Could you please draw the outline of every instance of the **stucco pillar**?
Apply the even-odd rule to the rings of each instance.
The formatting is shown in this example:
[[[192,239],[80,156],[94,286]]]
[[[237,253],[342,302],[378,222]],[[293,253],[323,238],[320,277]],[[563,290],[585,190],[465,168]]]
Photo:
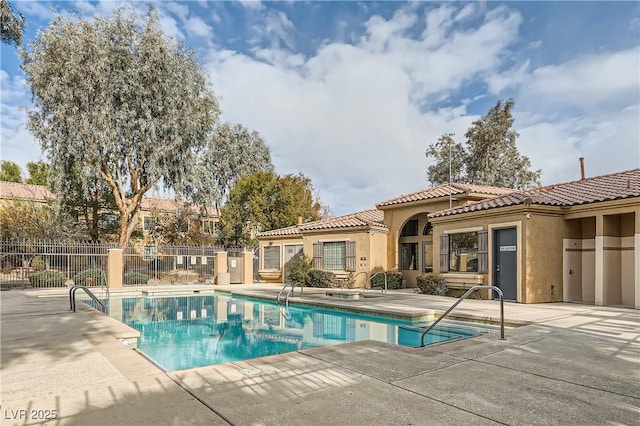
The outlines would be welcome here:
[[[122,249],[108,249],[107,276],[107,285],[109,289],[118,288],[122,288],[123,284],[124,258]]]
[[[227,252],[221,251],[214,253],[214,282],[218,283],[218,275],[221,273],[225,274],[228,273],[228,263]]]
[[[637,224],[636,227],[636,232],[634,240],[634,277],[635,289],[634,287],[635,295],[635,309],[640,309],[640,233]]]
[[[253,271],[253,256],[254,258],[253,252],[243,252],[242,255],[243,272],[242,279],[242,284],[251,284],[254,282]]]
[[[604,305],[604,218],[601,214],[596,216],[595,245],[595,305],[600,306]]]

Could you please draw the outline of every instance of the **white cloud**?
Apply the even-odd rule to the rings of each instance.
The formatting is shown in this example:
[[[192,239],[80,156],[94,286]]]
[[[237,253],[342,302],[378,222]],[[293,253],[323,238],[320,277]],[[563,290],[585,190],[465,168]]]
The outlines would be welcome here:
[[[26,108],[29,100],[25,90],[25,81],[21,76],[10,77],[4,70],[0,70],[0,89],[1,95],[0,112],[0,136],[1,146],[0,159],[16,162],[26,173],[26,163],[30,161],[38,161],[42,159],[39,144],[26,128]]]
[[[467,117],[464,106],[423,112],[415,101],[416,93],[433,93],[454,89],[476,74],[486,72],[496,66],[503,51],[517,35],[517,28],[521,20],[519,15],[502,9],[489,17],[476,29],[463,30],[447,28],[455,9],[444,7],[431,12],[427,20],[434,29],[421,40],[412,40],[407,32],[418,19],[410,10],[400,10],[389,21],[376,16],[367,22],[367,35],[356,44],[328,43],[307,59],[278,48],[264,49],[257,54],[262,61],[234,52],[212,52],[209,64],[218,93],[222,98],[225,119],[242,123],[259,131],[271,147],[277,170],[281,173],[303,172],[313,180],[324,202],[330,204],[336,212],[370,208],[378,201],[427,186],[425,148],[443,133],[454,132],[462,135],[474,117]]]
[[[523,97],[534,98],[547,104],[569,105],[583,109],[587,109],[612,102],[629,104],[638,101],[638,93],[640,89],[640,79],[638,75],[640,58],[638,45],[631,49],[581,57],[559,65],[551,65],[538,68],[529,77],[523,90]]]

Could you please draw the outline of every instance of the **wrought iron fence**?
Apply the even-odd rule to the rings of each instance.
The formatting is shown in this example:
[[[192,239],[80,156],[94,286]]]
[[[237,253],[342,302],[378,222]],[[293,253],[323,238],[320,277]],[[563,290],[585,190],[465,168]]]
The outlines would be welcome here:
[[[118,248],[117,243],[99,243],[79,241],[25,240],[14,240],[0,239],[0,287],[37,287],[41,288],[64,287],[72,280],[77,284],[96,286],[106,284],[106,277],[108,254],[109,249]],[[207,283],[213,282],[215,252],[226,250],[222,247],[160,246],[154,245],[132,244],[124,250],[124,269],[123,282],[125,286],[146,284]]]
[[[199,283],[213,283],[214,273],[215,252],[226,250],[222,247],[207,247],[150,245],[136,244],[128,247],[124,252],[124,273],[123,282],[125,286],[132,285],[147,284],[152,285],[156,284]]]
[[[106,276],[108,249],[117,247],[116,243],[98,243],[82,241],[26,240],[14,240],[0,239],[0,284],[4,287],[64,287],[69,279],[87,286],[98,286],[106,284]]]

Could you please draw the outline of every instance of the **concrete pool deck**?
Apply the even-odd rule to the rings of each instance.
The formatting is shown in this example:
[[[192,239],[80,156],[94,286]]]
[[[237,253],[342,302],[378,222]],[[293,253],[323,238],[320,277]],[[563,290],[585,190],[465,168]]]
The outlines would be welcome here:
[[[531,322],[527,326],[507,330],[504,342],[494,333],[444,345],[416,349],[369,341],[306,350],[258,359],[166,373],[118,340],[135,337],[136,331],[88,307],[71,314],[66,291],[1,291],[0,424],[5,425],[44,424],[105,425],[151,424],[320,425],[542,424],[547,425],[640,424],[640,310],[559,303],[531,305],[505,303],[506,322]],[[348,300],[314,297],[322,303],[388,310],[446,310],[456,299],[421,295],[406,292],[391,292],[388,297]],[[466,299],[455,311],[458,315],[497,320],[498,302]],[[215,290],[273,298],[281,287],[261,285],[214,286]],[[191,287],[180,286],[180,290],[191,291]]]

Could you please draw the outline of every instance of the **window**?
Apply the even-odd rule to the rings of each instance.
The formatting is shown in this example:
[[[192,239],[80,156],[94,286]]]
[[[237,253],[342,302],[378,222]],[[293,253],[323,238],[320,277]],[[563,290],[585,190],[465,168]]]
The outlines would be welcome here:
[[[345,260],[345,255],[346,255],[344,242],[330,242],[323,244],[323,269],[330,270],[345,270],[346,265]]]
[[[418,243],[400,243],[400,270],[418,270],[417,259],[417,253]]]
[[[418,220],[416,219],[412,219],[407,222],[404,226],[401,233],[401,237],[413,236],[417,236],[418,234]]]
[[[206,234],[213,235],[217,235],[218,231],[218,222],[217,222],[213,220],[204,220],[202,221],[203,227],[203,233]]]
[[[320,242],[314,244],[313,255],[313,265],[314,269],[350,271],[355,271],[355,242],[347,241],[339,241],[335,242]]]
[[[151,216],[146,216],[148,217],[144,217],[143,224],[143,230],[147,232],[153,232],[156,226],[156,222],[155,218]]]
[[[263,269],[280,269],[280,246],[267,246],[263,248]]]
[[[460,272],[478,272],[479,268],[478,249],[478,232],[469,232],[467,233],[449,234],[449,271]]]
[[[427,222],[424,227],[423,230],[423,234],[424,236],[429,235],[431,235],[433,231],[433,226],[431,222]]]

